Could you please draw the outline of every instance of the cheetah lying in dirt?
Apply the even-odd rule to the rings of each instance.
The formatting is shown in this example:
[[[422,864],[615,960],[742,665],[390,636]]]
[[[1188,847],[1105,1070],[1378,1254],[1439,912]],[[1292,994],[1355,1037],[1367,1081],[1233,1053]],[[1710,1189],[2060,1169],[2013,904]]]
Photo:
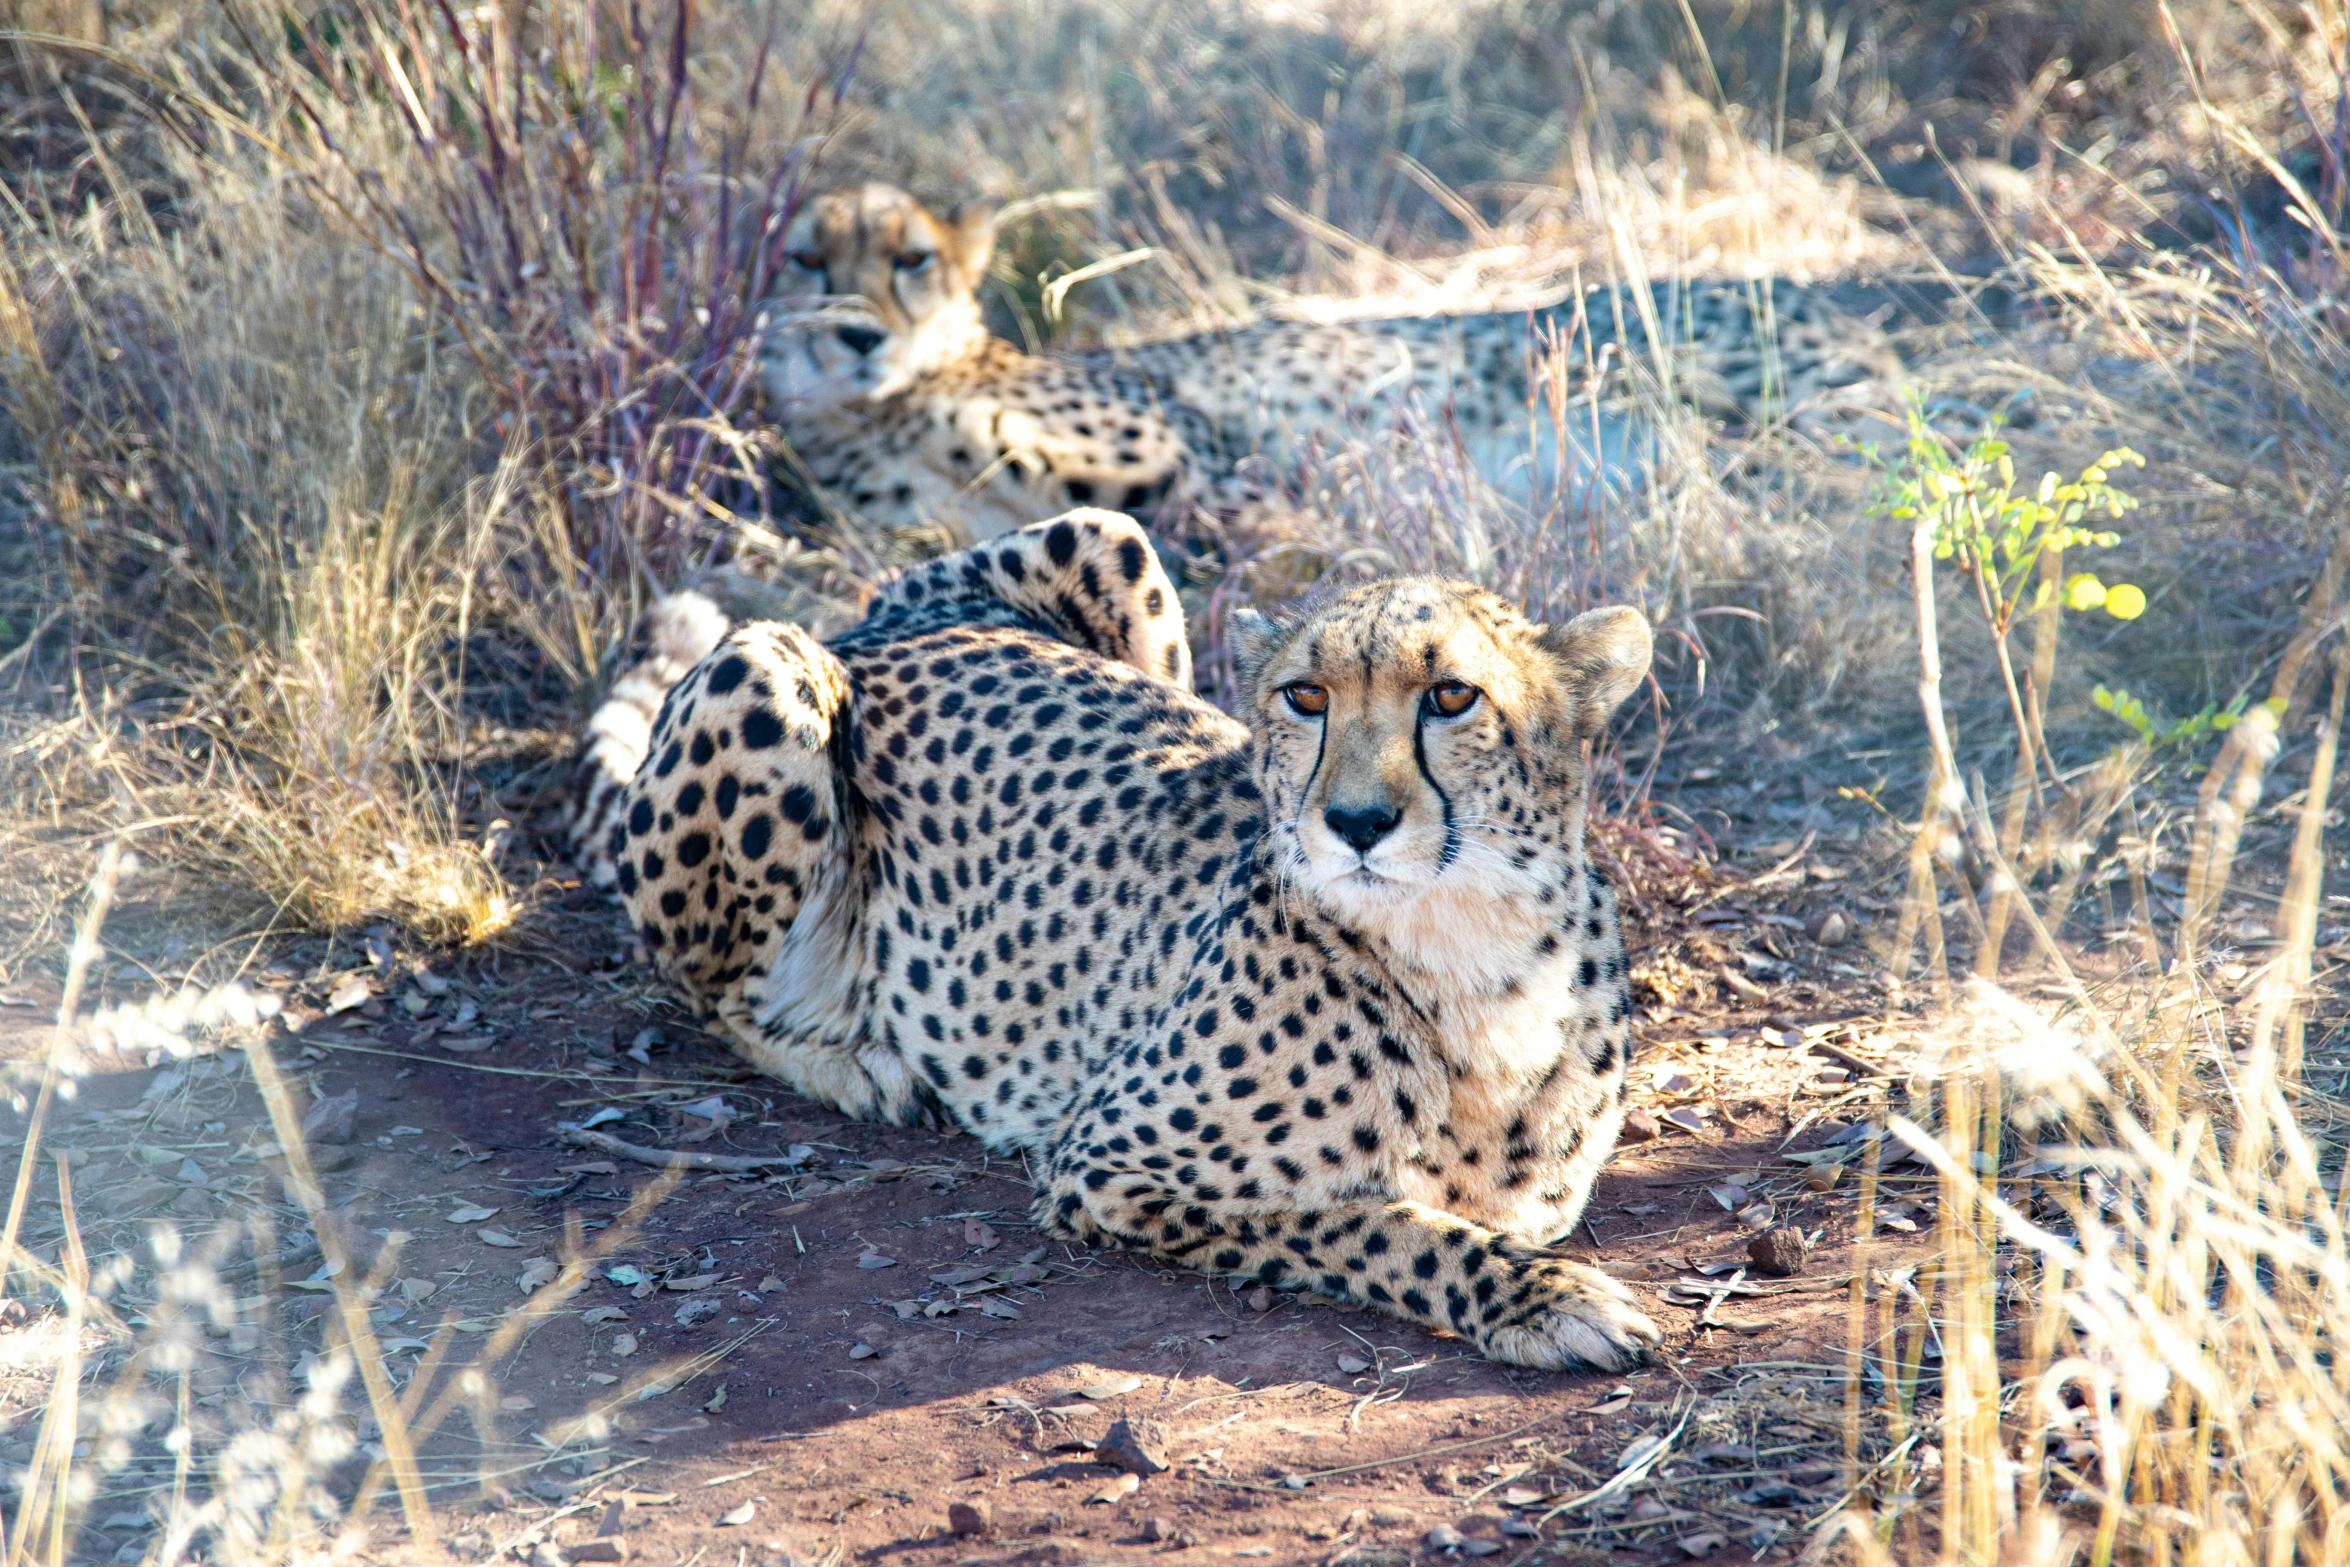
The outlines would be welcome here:
[[[957,1122],[995,1149],[1036,1152],[1038,1220],[1054,1234],[1371,1305],[1466,1338],[1494,1359],[1546,1368],[1625,1366],[1659,1336],[1617,1282],[1546,1248],[1571,1230],[1617,1137],[1632,1045],[1625,960],[1614,897],[1586,860],[1583,745],[1647,672],[1651,633],[1638,611],[1608,608],[1544,629],[1470,584],[1431,578],[1381,580],[1279,622],[1245,614],[1235,623],[1245,725],[1190,694],[1191,659],[1174,591],[1138,523],[1085,509],[915,568],[878,592],[863,622],[826,645],[792,624],[736,622],[700,594],[672,595],[594,730],[573,837],[582,863],[621,893],[639,938],[672,983],[721,1020],[745,1058],[805,1094],[863,1118]]]
[[[798,479],[885,527],[936,521],[983,540],[1071,506],[1097,503],[1142,515],[1171,501],[1237,516],[1276,496],[1306,450],[1358,433],[1455,434],[1487,480],[1541,504],[1551,497],[1563,456],[1577,478],[1632,466],[1631,432],[1618,409],[1626,359],[1653,376],[1652,341],[1669,342],[1674,394],[1713,414],[1751,425],[1772,410],[1806,423],[1894,401],[1884,387],[1900,368],[1875,329],[1837,313],[1820,292],[1788,284],[1705,283],[1622,292],[1600,289],[1542,311],[1319,324],[1276,321],[1088,354],[1033,356],[986,332],[976,292],[994,251],[994,216],[978,209],[941,217],[892,186],[866,183],[810,200],[787,237],[787,263],[761,347],[763,380]],[[1544,343],[1559,343],[1568,382],[1546,390]],[[1588,401],[1592,365],[1601,366],[1611,399]]]

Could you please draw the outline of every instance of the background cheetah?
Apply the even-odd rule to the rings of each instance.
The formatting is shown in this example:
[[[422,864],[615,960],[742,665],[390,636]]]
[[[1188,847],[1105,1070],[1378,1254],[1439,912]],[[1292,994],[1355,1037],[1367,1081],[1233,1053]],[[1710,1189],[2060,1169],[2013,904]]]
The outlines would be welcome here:
[[[1672,394],[1740,423],[1786,414],[1802,421],[1890,398],[1882,384],[1900,369],[1874,329],[1837,313],[1817,290],[1772,283],[1662,284],[1639,290],[1594,289],[1541,311],[1321,323],[1275,321],[1082,354],[1033,356],[987,332],[976,293],[995,249],[993,213],[972,207],[941,217],[893,186],[868,182],[811,199],[787,240],[788,271],[772,306],[782,314],[762,341],[765,385],[799,476],[866,518],[892,527],[940,521],[985,539],[1068,506],[1098,503],[1144,514],[1169,497],[1231,515],[1273,498],[1307,452],[1362,432],[1457,437],[1490,483],[1539,501],[1565,471],[1579,478],[1630,466],[1629,429],[1620,412],[1582,407],[1594,387],[1630,373],[1664,377]]]
[[[1474,586],[1425,577],[1378,581],[1282,622],[1241,617],[1247,727],[1189,694],[1190,658],[1175,594],[1137,523],[1084,510],[929,564],[884,588],[861,625],[825,646],[794,625],[739,623],[670,690],[636,758],[607,724],[587,752],[580,857],[609,869],[644,944],[678,987],[721,1018],[748,1059],[805,1093],[864,1117],[953,1119],[996,1147],[1043,1153],[1039,1218],[1058,1233],[1362,1302],[1462,1335],[1499,1360],[1544,1367],[1626,1365],[1658,1336],[1617,1284],[1542,1247],[1571,1228],[1617,1136],[1631,1047],[1625,962],[1612,894],[1585,860],[1583,744],[1648,670],[1647,621],[1620,607],[1544,630]],[[716,605],[668,600],[654,614],[664,628],[718,620]],[[656,646],[629,679],[665,679],[678,649]]]

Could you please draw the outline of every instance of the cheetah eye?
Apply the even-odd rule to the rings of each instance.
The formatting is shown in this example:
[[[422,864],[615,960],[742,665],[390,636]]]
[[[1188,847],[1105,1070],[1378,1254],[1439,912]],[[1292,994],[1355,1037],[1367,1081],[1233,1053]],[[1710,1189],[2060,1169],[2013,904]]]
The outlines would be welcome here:
[[[1326,688],[1310,683],[1295,683],[1282,688],[1282,693],[1293,710],[1302,716],[1313,717],[1324,713],[1328,705],[1328,694]]]
[[[792,253],[788,258],[794,267],[811,274],[823,274],[826,270],[825,259],[821,253],[812,251],[798,251]]]
[[[1424,699],[1426,708],[1433,716],[1456,717],[1468,711],[1475,703],[1479,695],[1477,688],[1461,682],[1448,682],[1429,688]]]
[[[905,274],[918,274],[928,267],[934,259],[935,252],[909,252],[900,254],[893,258],[893,265],[898,272]]]

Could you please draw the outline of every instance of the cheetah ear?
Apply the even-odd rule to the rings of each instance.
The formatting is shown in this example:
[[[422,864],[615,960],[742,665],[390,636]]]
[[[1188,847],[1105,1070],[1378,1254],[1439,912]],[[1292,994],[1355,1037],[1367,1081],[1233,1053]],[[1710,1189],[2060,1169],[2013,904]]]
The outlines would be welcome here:
[[[947,216],[946,223],[954,235],[964,274],[974,286],[985,276],[991,263],[996,241],[999,207],[990,201],[973,201],[958,207]]]
[[[1649,671],[1652,654],[1652,636],[1646,615],[1626,605],[1587,611],[1564,626],[1540,628],[1536,641],[1559,663],[1571,728],[1578,734],[1594,733],[1604,726],[1617,706],[1638,687]]]
[[[1279,637],[1279,625],[1254,609],[1242,608],[1233,611],[1227,622],[1235,664],[1244,681],[1252,681],[1274,651]]]

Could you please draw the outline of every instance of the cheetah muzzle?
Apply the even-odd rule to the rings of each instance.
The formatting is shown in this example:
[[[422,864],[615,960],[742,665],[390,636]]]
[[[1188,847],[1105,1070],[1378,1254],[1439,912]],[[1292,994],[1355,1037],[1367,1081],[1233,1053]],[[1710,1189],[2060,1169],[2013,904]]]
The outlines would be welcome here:
[[[1606,608],[1545,629],[1473,585],[1426,577],[1380,580],[1281,621],[1238,617],[1244,724],[1193,696],[1180,606],[1141,528],[1121,515],[1080,510],[916,569],[880,591],[861,624],[826,645],[791,626],[665,600],[586,752],[574,831],[582,864],[621,894],[641,941],[673,984],[721,1020],[747,1059],[805,1094],[864,1118],[958,1122],[994,1148],[1037,1154],[1039,1221],[1060,1236],[1379,1307],[1524,1366],[1619,1368],[1659,1337],[1619,1283],[1548,1248],[1576,1222],[1620,1129],[1631,1046],[1626,970],[1614,897],[1586,860],[1583,745],[1647,673],[1651,637],[1639,612]]]

